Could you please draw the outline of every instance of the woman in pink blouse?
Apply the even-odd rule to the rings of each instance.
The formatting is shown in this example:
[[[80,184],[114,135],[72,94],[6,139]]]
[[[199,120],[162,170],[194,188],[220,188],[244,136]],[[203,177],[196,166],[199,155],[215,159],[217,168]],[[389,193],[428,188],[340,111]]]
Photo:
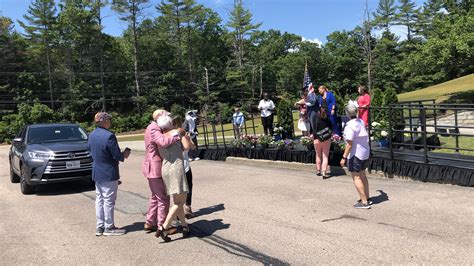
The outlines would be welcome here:
[[[358,88],[358,92],[360,96],[359,96],[357,101],[358,105],[358,116],[364,123],[366,127],[368,126],[369,114],[369,110],[371,99],[370,95],[369,95],[367,87],[360,85]]]

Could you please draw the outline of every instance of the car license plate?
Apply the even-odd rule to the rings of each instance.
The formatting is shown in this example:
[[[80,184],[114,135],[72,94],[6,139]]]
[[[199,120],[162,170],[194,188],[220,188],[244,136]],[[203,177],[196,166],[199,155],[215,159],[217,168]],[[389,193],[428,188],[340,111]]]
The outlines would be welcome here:
[[[67,161],[66,164],[66,169],[72,169],[79,168],[80,166],[80,161]]]

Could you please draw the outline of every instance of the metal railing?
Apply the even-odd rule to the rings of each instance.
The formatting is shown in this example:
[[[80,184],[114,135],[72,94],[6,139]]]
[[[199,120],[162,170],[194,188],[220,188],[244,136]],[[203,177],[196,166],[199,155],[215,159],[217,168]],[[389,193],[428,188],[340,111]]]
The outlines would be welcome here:
[[[389,153],[390,159],[394,159],[398,155],[402,155],[419,158],[423,163],[431,163],[436,160],[440,159],[454,162],[469,163],[473,163],[471,167],[474,168],[474,163],[473,159],[462,155],[474,155],[474,117],[470,114],[474,112],[474,104],[425,104],[420,102],[392,104],[387,107],[370,107],[370,112],[369,119],[373,117],[375,112],[379,113],[384,113],[388,124],[387,128],[374,128],[371,121],[369,120],[369,133],[372,137],[375,132],[384,130],[388,131],[388,149],[378,149],[374,147],[377,152],[385,153]],[[465,119],[470,123],[465,123],[459,120],[459,115],[463,114],[469,118]],[[422,152],[414,152],[415,149]],[[445,155],[450,153],[454,154],[447,156]],[[467,144],[473,143],[472,147]],[[462,145],[461,140],[465,145]],[[452,144],[446,142],[453,142]]]

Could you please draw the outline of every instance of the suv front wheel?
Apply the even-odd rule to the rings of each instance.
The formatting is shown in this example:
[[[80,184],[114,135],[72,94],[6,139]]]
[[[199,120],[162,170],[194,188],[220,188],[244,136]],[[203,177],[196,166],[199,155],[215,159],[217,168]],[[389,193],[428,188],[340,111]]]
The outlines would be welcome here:
[[[33,194],[35,191],[35,187],[31,185],[30,185],[26,182],[25,177],[26,174],[23,166],[21,169],[20,186],[22,194],[26,195],[31,194]]]
[[[10,164],[10,179],[11,183],[18,183],[20,182],[20,178],[18,175],[17,176],[13,170],[12,165],[11,167],[11,162]]]

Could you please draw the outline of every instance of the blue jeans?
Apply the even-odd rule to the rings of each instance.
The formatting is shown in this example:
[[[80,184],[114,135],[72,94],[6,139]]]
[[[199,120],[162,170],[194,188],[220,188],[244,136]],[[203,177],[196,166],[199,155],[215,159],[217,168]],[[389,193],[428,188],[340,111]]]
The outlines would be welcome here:
[[[96,199],[95,204],[96,210],[97,228],[110,228],[114,226],[114,208],[117,195],[118,187],[118,180],[107,182],[95,182],[96,190]]]

